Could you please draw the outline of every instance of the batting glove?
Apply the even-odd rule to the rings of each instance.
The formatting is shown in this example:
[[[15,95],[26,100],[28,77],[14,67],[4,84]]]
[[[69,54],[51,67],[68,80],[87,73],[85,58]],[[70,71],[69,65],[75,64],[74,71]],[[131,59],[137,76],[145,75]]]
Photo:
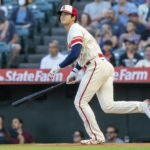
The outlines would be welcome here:
[[[51,80],[53,79],[57,72],[59,72],[60,68],[58,64],[57,66],[54,66],[51,70],[48,75]]]
[[[75,84],[77,80],[78,70],[79,69],[74,68],[70,73],[67,78],[66,83],[67,84]]]

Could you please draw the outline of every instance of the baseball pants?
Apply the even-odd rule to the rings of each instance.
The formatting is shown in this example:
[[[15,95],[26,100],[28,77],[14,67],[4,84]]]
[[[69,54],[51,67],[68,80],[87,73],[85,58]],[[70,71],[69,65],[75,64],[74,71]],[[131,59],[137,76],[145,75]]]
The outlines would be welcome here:
[[[113,66],[104,58],[97,58],[93,60],[92,61],[87,67],[84,77],[83,77],[76,95],[74,103],[77,110],[79,114],[83,121],[86,130],[89,136],[94,140],[99,140],[104,143],[105,139],[105,138],[97,123],[95,116],[89,104],[88,104],[94,95],[96,94],[99,102],[103,111],[106,113],[122,114],[137,113],[144,113],[143,108],[143,102],[131,101],[130,102],[124,101],[119,101],[115,102],[113,98],[113,88],[114,70]]]

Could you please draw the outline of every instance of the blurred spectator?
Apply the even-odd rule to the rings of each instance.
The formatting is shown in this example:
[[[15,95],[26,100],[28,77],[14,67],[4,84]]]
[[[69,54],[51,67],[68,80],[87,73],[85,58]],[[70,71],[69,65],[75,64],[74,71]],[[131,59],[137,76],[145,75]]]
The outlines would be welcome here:
[[[142,33],[141,40],[139,48],[141,51],[146,45],[150,44],[150,26],[147,26],[144,32]],[[150,23],[150,20],[149,21]]]
[[[93,36],[96,34],[97,27],[96,26],[91,24],[91,16],[90,18],[89,14],[85,13],[82,13],[79,20],[80,21],[80,25],[87,29]]]
[[[50,69],[55,65],[59,64],[61,62],[65,59],[65,56],[60,53],[59,54],[59,49],[58,42],[56,41],[52,41],[49,45],[49,54],[43,58],[42,58],[40,66],[41,69]]]
[[[146,46],[145,49],[145,57],[147,57],[143,60],[141,60],[134,66],[137,67],[150,67],[150,44]]]
[[[82,13],[80,19],[80,24],[85,28],[86,28],[91,25],[91,18],[88,13]]]
[[[5,39],[4,39],[0,41],[5,42],[11,46],[12,48],[10,63],[11,66],[14,62],[16,58],[19,54],[21,50],[21,48],[20,44],[15,43],[18,41],[18,36],[16,32],[15,27],[13,23],[14,22],[8,21],[8,27],[6,31],[6,35]],[[1,13],[1,10],[0,12],[0,35],[4,33],[2,32],[4,32],[6,27],[5,28],[6,20],[4,13]]]
[[[5,40],[7,31],[8,29],[9,24],[7,20],[5,18],[4,11],[0,9],[0,20],[2,20],[3,21],[4,19],[4,27],[2,32],[0,34],[0,42],[4,40]]]
[[[150,25],[148,21],[150,17],[150,0],[146,0],[147,2],[147,3],[140,5],[138,11],[140,17],[140,21],[144,24],[146,25]]]
[[[100,30],[97,31],[96,35],[96,39],[99,44],[102,50],[103,48],[104,42],[107,40],[111,40],[112,44],[113,44],[113,48],[116,48],[118,43],[117,36],[112,34],[112,32],[111,27],[107,24],[103,24]]]
[[[116,14],[119,18],[122,23],[126,26],[127,23],[129,18],[128,17],[129,14],[133,12],[137,12],[138,11],[137,8],[135,4],[130,2],[127,2],[127,0],[118,0],[118,4],[113,7],[113,9],[114,9]]]
[[[141,37],[138,33],[137,35],[135,31],[136,31],[136,25],[133,21],[129,20],[127,24],[126,31],[127,29],[127,33],[123,33],[120,38],[120,47],[124,46],[123,43],[125,39],[130,38],[134,39],[134,40],[136,43],[138,45],[140,41]]]
[[[0,144],[7,144],[11,142],[11,136],[9,130],[3,117],[1,115],[0,117]]]
[[[106,132],[106,143],[124,143],[122,139],[118,138],[118,131],[116,127],[112,125],[111,125],[107,127]]]
[[[115,59],[115,58],[112,52],[113,48],[112,43],[110,40],[108,40],[104,42],[103,51],[103,53],[106,59],[114,66],[116,66]]]
[[[18,0],[19,7],[13,10],[11,17],[11,19],[15,24],[16,25],[20,25],[24,28],[30,28],[34,26],[35,22],[35,20],[32,12],[27,8],[27,4],[28,4],[27,0]]]
[[[8,13],[8,11],[6,7],[4,6],[3,5],[3,0],[0,0],[0,10],[4,11],[5,16],[7,17]]]
[[[140,22],[139,18],[138,13],[134,12],[136,13],[132,12],[134,13],[130,13],[129,15],[129,19],[135,23],[136,25],[136,32],[135,30],[136,33],[141,35],[144,31],[145,29],[145,25],[144,25],[141,23]]]
[[[22,127],[23,127],[23,123],[22,119],[18,118],[14,118],[12,121],[12,128],[16,130],[19,136],[20,134],[23,138],[23,143],[33,143],[34,141],[32,136],[29,132],[25,131],[24,131]],[[13,138],[12,140],[12,144],[19,144],[19,140],[17,138]]]
[[[115,14],[114,10],[113,9],[109,9],[107,12],[107,16],[106,20],[102,21],[101,24],[108,24],[112,29],[112,34],[117,36],[118,37],[123,33],[125,33],[125,29],[126,30],[124,25],[123,25],[119,19]]]
[[[92,21],[97,21],[102,19],[105,18],[106,14],[107,16],[106,9],[107,11],[110,7],[111,9],[111,7],[110,3],[103,0],[94,0],[94,2],[87,4],[84,9],[84,13],[88,13],[92,19]]]
[[[84,134],[79,130],[78,130],[74,132],[73,137],[73,143],[80,143],[82,139],[83,141],[84,137]]]
[[[4,118],[3,116],[0,116],[0,144],[7,144],[11,143],[11,138],[18,138],[19,143],[22,144],[23,144],[23,137],[18,135],[18,134],[15,130],[11,129],[8,128]]]
[[[120,61],[120,66],[129,67],[134,67],[137,63],[139,60],[143,59],[141,55],[136,52],[136,41],[134,39],[130,38],[126,39],[125,40],[126,51],[122,56],[121,54]]]

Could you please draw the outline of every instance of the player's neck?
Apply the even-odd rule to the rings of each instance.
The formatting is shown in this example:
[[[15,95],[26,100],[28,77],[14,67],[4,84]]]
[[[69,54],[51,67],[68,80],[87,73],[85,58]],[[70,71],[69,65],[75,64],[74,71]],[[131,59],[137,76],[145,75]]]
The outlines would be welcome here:
[[[73,24],[75,24],[73,23],[75,22],[71,23],[68,25],[66,25],[64,26],[67,31],[68,32]]]

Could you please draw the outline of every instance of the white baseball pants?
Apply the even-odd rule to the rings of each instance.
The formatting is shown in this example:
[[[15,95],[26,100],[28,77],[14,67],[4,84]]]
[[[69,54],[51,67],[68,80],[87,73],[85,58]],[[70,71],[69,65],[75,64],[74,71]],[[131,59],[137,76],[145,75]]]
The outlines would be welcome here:
[[[104,58],[97,58],[92,61],[90,65],[88,65],[87,69],[83,78],[81,82],[77,93],[75,99],[74,103],[77,110],[84,123],[85,128],[89,136],[94,140],[99,140],[104,143],[105,139],[105,138],[97,123],[95,116],[89,104],[88,104],[94,95],[96,94],[97,96],[102,109],[105,113],[125,114],[134,113],[144,113],[143,108],[143,102],[130,101],[130,102],[123,101],[119,101],[115,102],[113,98],[113,87],[114,69],[112,65]]]

